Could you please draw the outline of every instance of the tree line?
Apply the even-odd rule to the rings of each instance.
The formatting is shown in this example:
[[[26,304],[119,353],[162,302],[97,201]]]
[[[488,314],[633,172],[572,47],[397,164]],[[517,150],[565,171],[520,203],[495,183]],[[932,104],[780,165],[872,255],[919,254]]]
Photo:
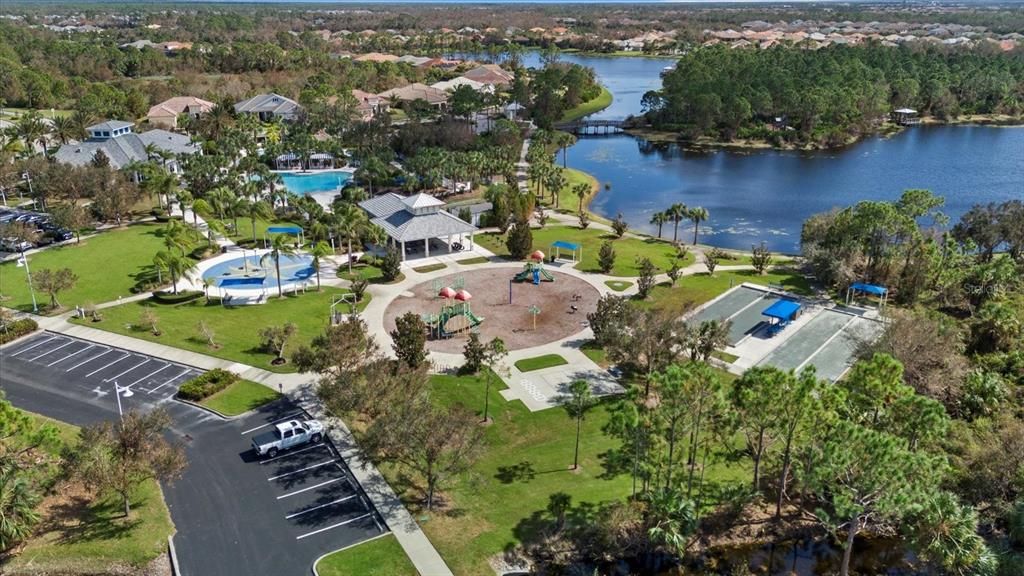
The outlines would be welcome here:
[[[907,107],[915,109],[922,115],[947,120],[966,114],[1004,114],[1018,117],[1024,110],[1024,56],[1020,53],[992,53],[939,46],[891,48],[872,43],[861,46],[832,46],[814,50],[779,45],[766,50],[734,50],[720,46],[695,49],[682,56],[674,70],[664,76],[662,88],[643,95],[644,119],[654,129],[676,132],[687,138],[709,137],[727,140],[737,138],[765,140],[778,144],[828,147],[846,144],[852,139],[876,131],[893,109]]]

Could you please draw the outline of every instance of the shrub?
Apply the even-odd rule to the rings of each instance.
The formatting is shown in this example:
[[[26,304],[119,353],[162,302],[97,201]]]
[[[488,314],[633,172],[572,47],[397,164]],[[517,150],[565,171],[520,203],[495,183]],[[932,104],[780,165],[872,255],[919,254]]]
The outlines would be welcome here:
[[[358,278],[350,282],[350,291],[354,294],[356,302],[362,302],[364,294],[369,284],[367,280],[363,278]]]
[[[654,286],[655,282],[655,277],[657,270],[649,258],[644,257],[641,261],[640,266],[640,275],[637,282],[638,290],[638,296],[641,300],[647,298]]]
[[[240,379],[238,375],[223,369],[217,368],[203,374],[184,383],[178,390],[178,397],[185,400],[196,402],[200,401],[226,388]]]
[[[758,246],[752,246],[751,264],[759,275],[763,274],[772,261],[772,256],[765,243],[763,242]]]
[[[397,249],[393,246],[389,246],[384,257],[382,259],[380,265],[384,282],[391,282],[397,279],[401,273],[401,258]]]
[[[38,324],[33,320],[29,318],[25,318],[6,323],[0,331],[0,345],[5,344],[33,332],[38,329]]]
[[[532,233],[527,220],[522,219],[517,221],[509,232],[506,242],[506,246],[512,259],[519,260],[524,259],[529,253],[532,248]]]
[[[607,274],[614,268],[616,256],[615,251],[610,241],[606,241],[601,245],[598,257],[598,265],[601,272]]]
[[[203,296],[203,291],[181,291],[177,294],[167,291],[158,291],[153,293],[152,300],[158,303],[170,305],[180,304],[190,302]]]
[[[611,226],[617,238],[622,238],[628,229],[628,223],[624,220],[623,216],[620,212],[612,222]]]
[[[718,248],[712,248],[704,253],[704,263],[708,270],[709,275],[713,276],[718,264],[724,257],[724,251]]]
[[[586,229],[590,223],[590,219],[588,213],[582,211],[578,213],[579,225],[581,229]]]

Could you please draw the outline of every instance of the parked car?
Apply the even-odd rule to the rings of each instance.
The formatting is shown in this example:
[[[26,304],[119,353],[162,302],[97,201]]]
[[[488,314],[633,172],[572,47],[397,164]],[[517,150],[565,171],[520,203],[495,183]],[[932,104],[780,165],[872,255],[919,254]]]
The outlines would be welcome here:
[[[15,237],[8,237],[0,241],[0,248],[8,252],[19,252],[31,249],[35,246],[33,244]]]
[[[256,435],[252,440],[252,446],[257,455],[273,458],[281,451],[290,449],[310,443],[317,443],[322,440],[324,428],[322,424],[316,420],[299,421],[294,419],[283,423],[276,424],[272,431]]]

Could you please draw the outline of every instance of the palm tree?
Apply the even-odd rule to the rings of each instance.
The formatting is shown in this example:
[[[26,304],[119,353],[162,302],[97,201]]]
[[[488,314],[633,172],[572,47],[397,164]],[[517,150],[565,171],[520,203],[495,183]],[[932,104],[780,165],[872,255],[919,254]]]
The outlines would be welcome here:
[[[678,226],[680,221],[686,216],[687,208],[683,203],[677,203],[670,206],[666,213],[666,215],[674,222],[674,228],[673,243],[678,243]]]
[[[14,544],[28,537],[32,532],[32,528],[39,519],[39,514],[34,510],[40,499],[32,490],[28,480],[28,475],[21,472],[18,467],[7,462],[0,469],[0,550],[8,550]]]
[[[661,239],[662,237],[662,232],[663,224],[669,221],[669,219],[665,212],[656,212],[651,216],[650,224],[658,226],[658,238]]]
[[[52,120],[53,134],[62,144],[66,144],[71,140],[78,140],[82,135],[82,131],[75,121],[71,116],[55,116]]]
[[[313,258],[313,267],[316,273],[317,283],[317,291],[320,291],[321,286],[320,271],[320,259],[332,254],[334,253],[330,245],[323,241],[319,241],[314,244],[311,249],[310,252]]]
[[[352,255],[352,244],[353,240],[360,241],[363,235],[369,227],[370,223],[364,211],[353,205],[346,205],[345,209],[336,213],[338,217],[335,228],[335,230],[340,240],[344,240],[347,244],[348,264],[348,271],[351,275],[353,262]]]
[[[172,251],[160,251],[155,256],[153,262],[158,271],[165,270],[170,274],[172,281],[172,289],[174,294],[178,294],[177,287],[178,279],[191,272],[196,269],[196,264],[192,259],[176,253]]]
[[[646,524],[648,525],[647,536],[650,543],[655,547],[662,546],[667,548],[673,553],[680,553],[685,549],[687,537],[692,534],[696,527],[696,514],[693,502],[674,489],[667,489],[652,493],[647,496],[648,503]]]
[[[193,221],[194,226],[198,229],[198,218],[201,213],[205,218],[212,214],[213,210],[210,204],[207,200],[201,198],[196,200],[192,203]]]
[[[268,204],[262,201],[249,202],[245,207],[244,213],[251,221],[252,236],[254,245],[257,241],[256,230],[256,219],[268,219],[273,217],[273,212]]]
[[[591,191],[591,186],[587,183],[578,183],[573,186],[573,191],[579,199],[579,205],[578,212],[581,213],[583,212],[582,206],[584,200]]]
[[[46,136],[49,131],[49,126],[34,112],[30,112],[21,116],[14,125],[14,129],[19,138],[23,141],[29,154],[34,150],[34,146],[39,141],[42,145],[44,155],[47,154],[46,140]]]
[[[567,149],[576,143],[576,137],[567,132],[557,132],[555,138],[554,137],[555,142],[562,151],[563,161],[563,168],[567,168]]]
[[[705,208],[697,206],[688,210],[687,214],[694,223],[694,237],[693,244],[696,245],[698,240],[698,235],[699,223],[707,220],[709,216],[709,212]]]
[[[271,255],[274,260],[277,278],[277,285],[279,293],[279,297],[283,297],[283,291],[281,282],[280,265],[280,258],[282,254],[288,256],[296,254],[295,252],[291,238],[283,233],[273,237],[271,245]]]
[[[172,218],[164,228],[163,233],[163,240],[164,246],[170,250],[178,249],[183,257],[187,249],[191,247],[193,231],[188,228],[179,221]]]

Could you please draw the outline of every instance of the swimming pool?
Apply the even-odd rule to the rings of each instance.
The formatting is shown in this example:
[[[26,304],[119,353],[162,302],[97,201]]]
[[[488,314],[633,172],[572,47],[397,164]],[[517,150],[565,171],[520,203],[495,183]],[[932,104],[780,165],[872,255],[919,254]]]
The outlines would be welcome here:
[[[259,256],[239,257],[215,264],[203,272],[202,277],[211,281],[214,286],[236,289],[258,289],[276,287],[277,280],[275,263],[270,254]],[[301,282],[309,279],[315,272],[312,265],[312,256],[301,255],[281,255],[280,260],[281,283]]]
[[[304,173],[290,172],[278,172],[283,181],[285,187],[290,191],[299,195],[304,195],[312,193],[335,192],[341,189],[352,177],[351,172],[341,171],[327,171],[325,172]]]

